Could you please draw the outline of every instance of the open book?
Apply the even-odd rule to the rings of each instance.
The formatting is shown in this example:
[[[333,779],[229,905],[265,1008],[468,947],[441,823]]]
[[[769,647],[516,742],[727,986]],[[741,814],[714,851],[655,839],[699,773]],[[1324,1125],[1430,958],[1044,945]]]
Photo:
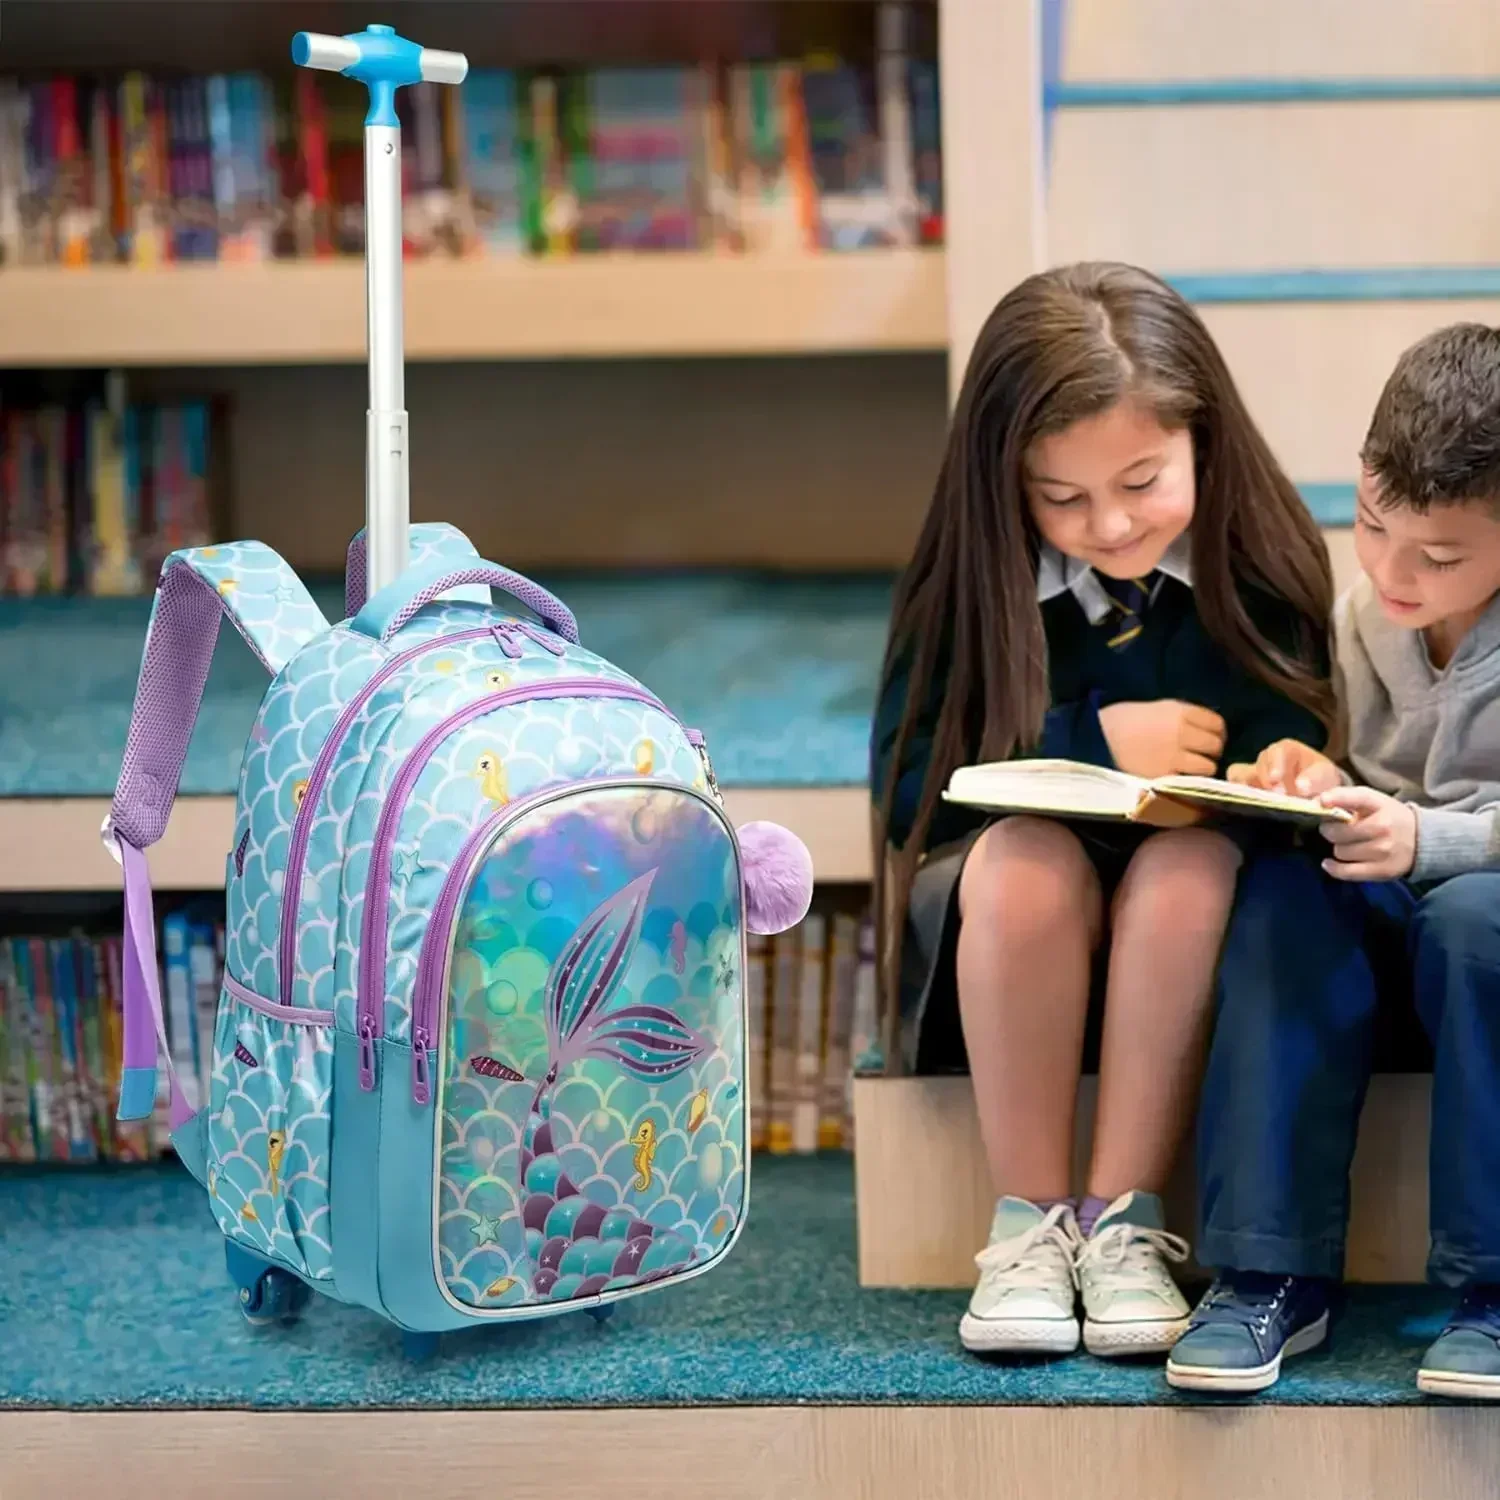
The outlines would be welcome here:
[[[1352,819],[1347,810],[1327,808],[1316,801],[1265,791],[1209,777],[1178,775],[1148,779],[1097,766],[1063,760],[1034,759],[992,763],[958,768],[953,774],[943,797],[950,802],[999,811],[1034,812],[1063,817],[1087,817],[1168,827],[1189,825],[1209,816],[1233,815],[1274,819],[1307,826]]]

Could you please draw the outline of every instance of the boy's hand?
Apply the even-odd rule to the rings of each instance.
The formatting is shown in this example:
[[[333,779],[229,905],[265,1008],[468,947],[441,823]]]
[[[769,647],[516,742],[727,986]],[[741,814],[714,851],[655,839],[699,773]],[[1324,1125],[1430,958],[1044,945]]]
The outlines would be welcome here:
[[[1345,787],[1326,792],[1318,799],[1326,806],[1344,808],[1355,815],[1354,822],[1320,824],[1322,834],[1334,848],[1334,857],[1323,861],[1323,867],[1330,876],[1347,881],[1379,881],[1406,877],[1415,862],[1417,818],[1412,806],[1367,787]]]
[[[1117,767],[1130,774],[1150,778],[1172,774],[1214,775],[1224,745],[1226,730],[1222,717],[1210,710],[1172,699],[1148,702],[1118,703],[1101,710],[1098,718]]]
[[[1268,791],[1313,798],[1342,785],[1343,777],[1338,767],[1326,756],[1299,741],[1288,739],[1277,742],[1263,750],[1253,765],[1238,763],[1228,769],[1226,780]]]

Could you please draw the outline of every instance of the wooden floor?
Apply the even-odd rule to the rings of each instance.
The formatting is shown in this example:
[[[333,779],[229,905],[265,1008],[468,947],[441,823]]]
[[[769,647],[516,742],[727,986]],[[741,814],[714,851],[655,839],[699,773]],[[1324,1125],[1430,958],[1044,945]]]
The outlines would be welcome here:
[[[797,1408],[388,1413],[274,1415],[249,1413],[0,1413],[0,1495],[6,1500],[60,1500],[91,1495],[113,1500],[224,1500],[292,1494],[334,1500],[438,1494],[442,1500],[573,1500],[691,1495],[708,1500],[1040,1500],[1108,1495],[1115,1500],[1493,1500],[1500,1468],[1500,1412],[1471,1408]]]

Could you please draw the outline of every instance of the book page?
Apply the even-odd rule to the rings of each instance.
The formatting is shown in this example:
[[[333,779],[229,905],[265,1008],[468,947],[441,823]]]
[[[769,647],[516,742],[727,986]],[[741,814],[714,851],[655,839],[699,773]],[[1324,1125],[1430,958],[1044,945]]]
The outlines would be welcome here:
[[[1351,820],[1351,815],[1346,810],[1323,807],[1317,800],[1300,798],[1212,778],[1184,775],[1160,778],[1152,784],[1155,794],[1201,805],[1210,805],[1249,814],[1259,813],[1315,823]]]
[[[1150,788],[1147,782],[1116,770],[1063,760],[1034,759],[962,767],[954,772],[944,797],[949,801],[996,809],[1045,812],[1061,815],[1130,818]]]

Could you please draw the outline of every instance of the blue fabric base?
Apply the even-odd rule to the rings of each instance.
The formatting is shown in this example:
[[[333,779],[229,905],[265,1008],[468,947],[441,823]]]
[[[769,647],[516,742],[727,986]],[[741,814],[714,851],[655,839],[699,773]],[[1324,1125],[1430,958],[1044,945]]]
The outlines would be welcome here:
[[[637,676],[686,722],[706,733],[720,783],[733,786],[834,786],[866,783],[868,734],[888,619],[891,582],[888,577],[766,577],[744,574],[631,575],[540,577],[576,613],[583,643]],[[112,794],[121,761],[149,614],[149,599],[0,599],[0,796],[107,796]],[[243,748],[268,679],[234,630],[224,627],[181,783],[181,795],[223,795],[235,791]],[[329,619],[342,616],[342,583],[312,588]]]
[[[256,1329],[242,1323],[225,1270],[222,1243],[202,1190],[176,1165],[113,1171],[9,1170],[0,1174],[0,1406],[67,1408],[383,1408],[726,1404],[1196,1404],[1166,1387],[1160,1361],[1120,1364],[1081,1355],[1061,1360],[985,1362],[963,1353],[956,1339],[965,1293],[865,1292],[856,1283],[852,1173],[846,1157],[758,1161],[746,1234],[723,1265],[692,1283],[620,1304],[612,1321],[598,1327],[583,1313],[545,1323],[446,1334],[431,1362],[406,1361],[395,1329],[372,1314],[317,1298],[297,1327]],[[1423,1402],[1414,1384],[1418,1361],[1450,1306],[1447,1295],[1420,1288],[1356,1288],[1325,1350],[1293,1360],[1261,1403],[1383,1405]]]

